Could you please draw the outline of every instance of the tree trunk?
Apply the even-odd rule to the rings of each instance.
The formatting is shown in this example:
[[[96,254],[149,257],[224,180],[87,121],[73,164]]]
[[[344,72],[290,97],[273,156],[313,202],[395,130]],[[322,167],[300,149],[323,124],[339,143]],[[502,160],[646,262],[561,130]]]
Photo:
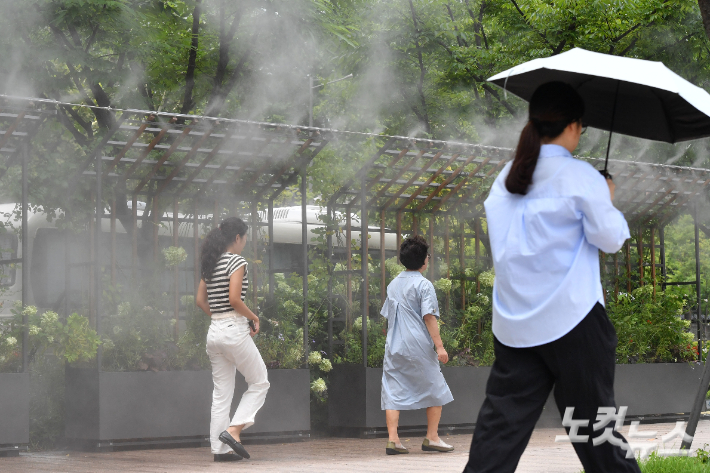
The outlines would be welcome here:
[[[417,89],[421,104],[421,118],[427,134],[431,134],[431,128],[430,121],[428,116],[426,100],[423,88],[426,73],[426,69],[423,60],[423,56],[419,40],[420,31],[414,7],[412,0],[409,0],[410,9],[415,30],[415,44],[417,53],[418,63],[420,71],[419,79],[417,85]]]
[[[710,37],[710,0],[698,0],[698,2],[705,31],[709,39]]]
[[[189,113],[194,108],[193,91],[195,83],[196,58],[199,45],[199,29],[202,0],[196,0],[196,4],[193,13],[192,38],[191,47],[189,52],[185,83],[185,90],[182,107],[180,113],[185,114]]]

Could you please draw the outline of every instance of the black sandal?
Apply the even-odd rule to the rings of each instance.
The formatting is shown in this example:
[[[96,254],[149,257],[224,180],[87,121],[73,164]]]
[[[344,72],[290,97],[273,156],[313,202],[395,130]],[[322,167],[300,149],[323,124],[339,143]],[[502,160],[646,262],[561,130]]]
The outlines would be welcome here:
[[[245,450],[241,443],[236,441],[229,432],[225,430],[218,437],[220,441],[229,446],[238,455],[245,458],[249,459],[250,457],[249,453]]]
[[[241,456],[235,453],[228,453],[224,454],[214,454],[214,461],[217,462],[229,462],[242,460]]]

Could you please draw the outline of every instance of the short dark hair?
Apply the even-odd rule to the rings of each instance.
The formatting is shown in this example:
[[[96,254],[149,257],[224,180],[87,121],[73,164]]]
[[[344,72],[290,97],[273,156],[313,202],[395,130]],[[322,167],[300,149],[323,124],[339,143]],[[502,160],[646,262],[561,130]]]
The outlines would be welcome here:
[[[409,270],[419,270],[424,264],[428,255],[429,246],[425,239],[421,236],[417,235],[405,239],[400,246],[400,262]]]

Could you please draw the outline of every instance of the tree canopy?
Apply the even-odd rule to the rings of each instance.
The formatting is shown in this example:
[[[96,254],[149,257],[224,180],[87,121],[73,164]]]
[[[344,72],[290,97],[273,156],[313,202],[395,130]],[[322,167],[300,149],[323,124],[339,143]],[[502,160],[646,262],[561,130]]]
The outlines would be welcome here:
[[[0,53],[4,65],[4,93],[47,97],[84,104],[236,117],[297,124],[307,123],[309,86],[307,76],[313,75],[317,85],[353,73],[354,78],[314,89],[316,124],[356,130],[385,131],[392,134],[415,134],[440,139],[481,140],[508,118],[524,114],[524,105],[485,81],[488,76],[529,59],[558,54],[575,46],[616,55],[660,61],[695,84],[708,88],[710,50],[698,3],[687,0],[598,1],[478,0],[34,0],[26,2],[3,2]],[[82,145],[112,124],[112,112],[64,107],[60,112],[61,121]]]

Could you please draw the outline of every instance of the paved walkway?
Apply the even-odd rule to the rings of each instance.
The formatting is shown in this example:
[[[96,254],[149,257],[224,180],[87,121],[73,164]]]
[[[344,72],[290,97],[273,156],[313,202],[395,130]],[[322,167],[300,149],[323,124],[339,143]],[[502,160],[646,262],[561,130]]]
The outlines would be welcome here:
[[[192,472],[229,472],[234,471],[306,473],[335,472],[400,472],[407,473],[434,472],[438,473],[461,472],[466,462],[471,435],[451,435],[444,438],[457,449],[451,454],[425,453],[419,449],[421,438],[403,438],[404,444],[412,449],[410,455],[388,456],[384,455],[385,439],[364,440],[354,439],[317,439],[302,443],[248,446],[252,459],[234,463],[214,463],[208,448],[195,448],[128,451],[109,453],[53,452],[24,454],[17,458],[0,458],[0,471],[5,473],[54,472],[80,473],[89,472],[138,472],[161,473]],[[570,444],[554,443],[555,435],[564,435],[563,429],[540,429],[535,431],[517,469],[517,473],[579,473],[581,466]],[[702,420],[699,425],[693,447],[697,448],[710,443],[710,420]],[[640,430],[656,430],[659,438],[672,430],[675,424],[650,424],[641,426]],[[629,431],[627,426],[621,431],[625,434]]]

